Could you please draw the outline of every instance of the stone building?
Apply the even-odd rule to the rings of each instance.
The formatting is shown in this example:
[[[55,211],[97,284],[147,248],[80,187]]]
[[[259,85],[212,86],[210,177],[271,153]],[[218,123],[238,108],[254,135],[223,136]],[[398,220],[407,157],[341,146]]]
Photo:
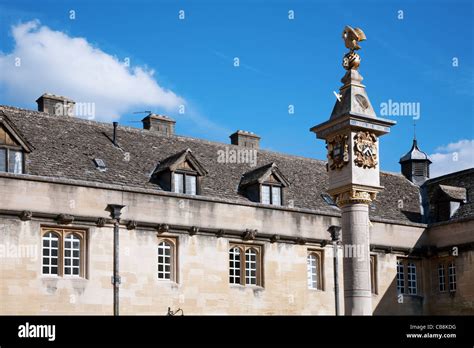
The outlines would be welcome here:
[[[38,99],[38,112],[0,105],[0,314],[114,314],[114,223],[110,208],[112,204],[124,206],[121,210],[118,253],[120,282],[118,300],[120,314],[162,314],[181,308],[185,314],[312,314],[331,315],[335,314],[333,251],[328,227],[341,225],[341,212],[327,192],[328,180],[326,162],[259,149],[260,137],[242,130],[232,134],[230,145],[175,135],[175,121],[165,116],[151,114],[143,119],[143,129],[125,127],[54,114],[53,103],[62,102],[61,97],[45,94]],[[474,168],[429,180],[430,158],[419,149],[415,140],[411,150],[400,159],[402,174],[380,172],[380,185],[385,188],[370,205],[370,272],[373,313],[377,315],[404,314],[474,314],[474,208]],[[339,257],[349,257],[347,248],[341,243]],[[343,284],[344,273],[339,271],[339,284]],[[65,98],[64,105],[73,105],[73,101]]]

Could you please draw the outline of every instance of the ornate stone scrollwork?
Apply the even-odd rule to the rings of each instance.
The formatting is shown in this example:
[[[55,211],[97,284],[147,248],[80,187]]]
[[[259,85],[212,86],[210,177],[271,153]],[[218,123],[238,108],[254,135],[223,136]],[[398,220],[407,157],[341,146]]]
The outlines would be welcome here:
[[[345,165],[349,162],[349,153],[348,136],[346,135],[340,134],[327,141],[327,149],[328,151],[327,156],[329,164],[329,168],[332,170],[337,169],[339,170]]]
[[[358,166],[364,168],[376,168],[378,163],[377,156],[377,138],[375,134],[369,132],[359,131],[354,137],[354,156],[355,154],[354,163]]]

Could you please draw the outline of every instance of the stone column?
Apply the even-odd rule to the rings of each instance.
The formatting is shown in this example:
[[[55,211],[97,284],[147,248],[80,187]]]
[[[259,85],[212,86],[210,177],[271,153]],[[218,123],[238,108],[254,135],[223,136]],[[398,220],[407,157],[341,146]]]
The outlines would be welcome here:
[[[368,205],[371,199],[364,199],[353,197],[344,201],[338,201],[342,211],[342,238],[344,285],[344,301],[345,315],[372,315],[372,305],[370,259],[369,224],[369,212]],[[369,197],[371,195],[364,192]]]

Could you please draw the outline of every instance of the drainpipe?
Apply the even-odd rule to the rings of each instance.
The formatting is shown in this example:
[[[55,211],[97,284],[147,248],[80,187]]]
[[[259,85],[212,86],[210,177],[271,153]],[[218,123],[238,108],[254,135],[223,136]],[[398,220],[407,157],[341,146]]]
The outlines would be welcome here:
[[[112,219],[114,219],[114,227],[113,246],[114,244],[113,253],[113,272],[112,281],[114,292],[114,316],[119,316],[119,287],[120,283],[119,266],[119,235],[120,223],[121,209],[125,207],[124,205],[109,204],[106,210],[110,211]]]
[[[333,247],[333,251],[334,257],[333,256],[334,268],[334,281],[335,303],[335,310],[336,316],[340,316],[339,293],[339,278],[338,255],[338,243],[339,245],[341,227],[332,225],[328,228],[328,232],[331,234],[331,238]]]

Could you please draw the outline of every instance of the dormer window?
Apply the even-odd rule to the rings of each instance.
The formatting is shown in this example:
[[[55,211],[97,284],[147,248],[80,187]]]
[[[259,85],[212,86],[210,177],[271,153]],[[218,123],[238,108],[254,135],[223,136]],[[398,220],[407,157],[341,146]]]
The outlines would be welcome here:
[[[244,174],[239,185],[239,191],[252,201],[270,205],[280,206],[284,205],[284,190],[289,184],[288,180],[282,174],[274,163],[269,164],[258,168]]]
[[[29,146],[19,136],[5,118],[0,117],[0,172],[6,172],[18,174],[24,173],[24,153],[30,151]]]
[[[0,147],[0,172],[8,172],[18,174],[23,174],[23,153],[21,150],[17,150],[8,148],[4,148]]]
[[[282,198],[281,200],[282,195],[281,193],[282,189],[281,186],[262,184],[261,189],[262,187],[261,194],[261,203],[265,204],[278,205],[278,206],[282,205]]]
[[[439,185],[433,197],[433,199],[435,206],[435,215],[437,221],[445,221],[451,219],[462,204],[466,202],[467,196],[467,192],[466,188],[461,187],[457,187],[445,185]]]
[[[191,195],[196,195],[197,193],[197,175],[186,173],[175,172],[174,174],[173,172],[174,180],[174,192],[177,193],[183,193]]]
[[[176,193],[192,195],[196,195],[200,194],[200,179],[208,173],[192,154],[190,149],[186,149],[161,161],[155,170],[152,177],[165,190]]]

